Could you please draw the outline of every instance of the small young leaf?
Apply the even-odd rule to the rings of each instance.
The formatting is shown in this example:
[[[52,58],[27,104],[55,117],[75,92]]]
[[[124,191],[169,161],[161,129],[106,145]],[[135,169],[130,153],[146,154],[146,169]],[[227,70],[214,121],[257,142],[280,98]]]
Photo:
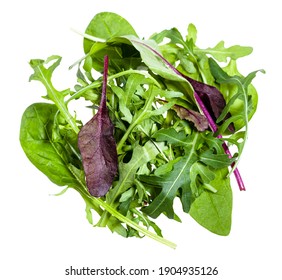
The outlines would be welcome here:
[[[197,30],[194,24],[190,23],[188,26],[187,31],[188,29],[188,35],[187,33],[186,40],[188,41],[192,40],[195,45],[197,38]]]
[[[208,166],[206,166],[199,162],[196,162],[191,166],[190,171],[190,175],[191,183],[190,185],[192,193],[197,197],[199,193],[197,182],[197,177],[199,176],[201,179],[201,184],[207,184],[211,181],[215,179],[215,175],[213,171],[210,170]]]
[[[118,169],[116,143],[113,134],[114,128],[109,116],[106,104],[107,68],[108,70],[108,59],[106,56],[105,58],[104,77],[101,101],[99,109],[96,115],[87,123],[81,129],[78,136],[78,145],[82,156],[82,160],[85,173],[87,186],[90,194],[96,197],[104,196],[108,191],[111,186]]]
[[[193,123],[195,123],[194,124],[198,131],[205,131],[207,128],[208,130],[208,122],[206,117],[200,113],[193,110],[189,110],[181,106],[175,105],[174,104],[173,108],[181,119],[185,119]]]

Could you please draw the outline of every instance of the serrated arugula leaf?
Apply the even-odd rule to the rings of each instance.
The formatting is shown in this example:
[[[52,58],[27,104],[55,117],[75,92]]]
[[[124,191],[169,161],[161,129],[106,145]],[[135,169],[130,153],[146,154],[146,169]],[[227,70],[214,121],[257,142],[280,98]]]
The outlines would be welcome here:
[[[238,58],[246,56],[252,53],[253,49],[252,47],[247,47],[236,45],[226,48],[224,44],[225,44],[224,41],[220,41],[216,46],[212,48],[202,49],[197,49],[195,50],[196,54],[198,52],[212,55],[217,61],[222,62],[226,62],[228,58],[230,58],[234,60],[238,59]]]
[[[164,149],[164,146],[160,146],[157,148],[152,142],[148,142],[143,146],[137,145],[134,150],[130,161],[126,163],[122,162],[119,163],[119,179],[117,185],[113,189],[113,190],[108,193],[107,198],[110,203],[114,202],[120,193],[122,193],[129,189],[134,183],[134,182],[138,169],[149,162],[149,161],[154,159],[159,153],[159,149]]]
[[[196,42],[197,40],[197,30],[195,25],[191,23],[188,25],[187,32],[186,40],[188,43],[191,39],[195,45]]]
[[[121,119],[127,121],[129,124],[132,123],[133,118],[133,114],[131,112],[134,107],[135,111],[137,108],[136,103],[141,103],[140,99],[137,95],[138,90],[142,91],[141,90],[144,83],[148,83],[148,81],[145,77],[144,75],[134,73],[130,75],[129,76],[124,90],[120,87],[115,85],[111,85],[111,88],[117,96],[119,100],[118,107],[119,110],[122,114]]]
[[[70,93],[70,90],[60,91],[56,90],[53,85],[51,79],[52,79],[52,75],[54,71],[59,65],[61,60],[61,56],[50,56],[46,61],[39,59],[34,59],[30,61],[30,66],[33,68],[34,72],[30,77],[30,81],[35,80],[40,81],[45,87],[48,94],[44,98],[51,100],[56,105],[60,112],[76,133],[78,133],[79,130],[77,126],[74,118],[73,118],[68,110],[67,106],[64,101],[64,96]],[[51,64],[47,69],[45,65]]]
[[[184,195],[186,196],[191,193],[190,188],[190,182],[189,171],[192,165],[197,159],[197,155],[196,151],[198,147],[199,143],[198,142],[200,137],[198,133],[196,133],[189,137],[189,144],[190,148],[188,152],[175,164],[172,171],[166,175],[160,177],[158,181],[156,178],[141,177],[141,181],[148,183],[148,178],[152,183],[152,179],[157,184],[161,185],[161,191],[159,195],[151,202],[149,206],[144,208],[143,211],[148,215],[154,218],[158,217],[161,213],[165,213],[170,218],[174,217],[173,205],[173,201],[176,196],[178,190],[181,188]],[[191,201],[183,200],[183,208],[186,212],[189,210]]]
[[[165,141],[170,144],[178,145],[181,146],[185,146],[188,144],[187,139],[187,137],[184,131],[178,132],[173,128],[166,128],[158,130],[156,133],[155,132],[152,136],[152,138],[156,139],[156,141],[160,142]]]
[[[209,187],[210,186],[210,182],[215,179],[215,175],[214,171],[209,168],[209,167],[205,165],[200,162],[196,162],[191,166],[190,170],[190,174],[191,184],[190,183],[191,190],[194,196],[198,198],[200,191],[200,187],[205,188]],[[215,190],[215,193],[216,191],[213,187],[213,191]]]
[[[237,112],[237,114],[227,118],[224,122],[219,129],[220,133],[224,132],[229,125],[239,120],[243,121],[245,127],[245,131],[242,145],[238,145],[239,149],[239,157],[236,164],[234,164],[232,170],[234,170],[237,166],[238,161],[243,151],[248,135],[249,109],[251,100],[248,93],[248,88],[251,82],[258,72],[264,72],[264,70],[260,70],[254,71],[245,77],[237,75],[230,76],[218,65],[216,61],[211,58],[209,58],[210,69],[218,83],[223,84],[227,83],[237,85],[237,93],[232,96],[221,113],[217,120],[218,123],[229,115],[231,106],[233,106],[237,100],[242,100],[242,104],[238,106],[240,106],[240,111]]]
[[[223,153],[219,154],[215,154],[212,150],[206,150],[200,154],[200,161],[211,167],[218,169],[220,169],[226,167],[231,166],[235,159],[229,157],[227,154]]]

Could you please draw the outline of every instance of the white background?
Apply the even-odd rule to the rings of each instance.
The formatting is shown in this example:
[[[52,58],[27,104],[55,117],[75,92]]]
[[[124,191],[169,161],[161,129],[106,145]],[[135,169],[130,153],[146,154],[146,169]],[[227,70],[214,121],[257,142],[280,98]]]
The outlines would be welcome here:
[[[158,266],[217,266],[220,274],[215,277],[190,277],[190,279],[217,279],[225,280],[246,279],[282,279],[281,256],[281,203],[282,194],[281,175],[281,94],[281,15],[278,1],[199,1],[152,1],[107,0],[53,1],[16,1],[10,0],[1,4],[0,15],[1,44],[0,42],[1,138],[0,241],[0,278],[4,280],[17,279],[141,279],[141,277],[73,277],[64,275],[65,269],[72,265],[78,268],[85,266],[96,268],[115,268],[122,265],[126,268],[148,268],[158,270]],[[82,56],[82,38],[69,29],[73,28],[83,32],[94,15],[101,11],[113,11],[125,17],[136,30],[140,37],[147,37],[154,32],[176,26],[185,36],[188,23],[193,22],[198,30],[198,45],[204,48],[214,46],[221,40],[225,40],[227,46],[237,44],[255,47],[252,55],[239,60],[239,69],[245,74],[261,68],[266,70],[266,75],[258,74],[254,82],[259,94],[259,106],[256,114],[250,123],[250,136],[239,167],[247,188],[247,192],[240,192],[233,183],[234,195],[233,224],[230,236],[220,237],[212,234],[200,227],[187,215],[181,215],[183,222],[179,223],[160,218],[160,225],[166,238],[178,243],[177,249],[173,250],[147,238],[139,239],[125,239],[104,229],[94,228],[86,221],[83,202],[77,193],[70,191],[60,197],[52,196],[60,190],[31,165],[22,151],[18,140],[21,115],[29,104],[40,101],[45,92],[42,86],[36,82],[29,83],[28,79],[32,71],[27,62],[32,58],[45,58],[56,53],[64,57],[56,78],[56,86],[60,89],[72,86],[75,81],[75,71],[68,71],[67,67]],[[187,276],[160,277],[155,273],[146,279],[189,279]]]

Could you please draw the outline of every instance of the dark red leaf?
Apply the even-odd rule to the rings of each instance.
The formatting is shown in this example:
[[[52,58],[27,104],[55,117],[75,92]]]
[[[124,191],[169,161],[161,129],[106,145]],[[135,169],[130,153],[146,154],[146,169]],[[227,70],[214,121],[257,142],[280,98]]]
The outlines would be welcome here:
[[[190,83],[201,99],[212,118],[215,122],[220,115],[226,105],[225,99],[224,98],[222,94],[216,87],[205,84],[192,79],[189,77],[185,76],[185,77]],[[228,128],[231,132],[235,132],[234,125],[230,124]],[[225,117],[228,118],[231,116],[230,113]]]
[[[100,105],[98,111],[94,117],[81,128],[78,137],[78,146],[82,157],[82,161],[85,174],[87,187],[91,195],[98,197],[104,196],[108,191],[111,186],[118,169],[118,165],[116,143],[113,135],[114,131],[114,127],[110,119],[106,105],[106,90],[107,82],[108,62],[108,58],[106,55],[104,63],[103,87]]]
[[[178,105],[174,105],[173,108],[176,112],[179,118],[188,120],[189,121],[193,123],[198,131],[204,131],[210,126],[206,117],[200,113],[193,110],[189,110],[183,107]]]

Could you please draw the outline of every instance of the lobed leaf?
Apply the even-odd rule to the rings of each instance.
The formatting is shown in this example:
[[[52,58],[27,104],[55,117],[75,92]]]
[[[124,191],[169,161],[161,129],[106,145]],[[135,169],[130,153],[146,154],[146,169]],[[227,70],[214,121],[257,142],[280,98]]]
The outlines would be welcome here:
[[[143,209],[143,212],[150,216],[154,218],[158,217],[161,213],[165,213],[169,218],[174,218],[173,202],[178,190],[181,189],[182,191],[182,196],[186,197],[180,201],[182,201],[183,209],[186,213],[190,210],[191,200],[186,198],[191,197],[190,181],[190,177],[189,175],[192,164],[197,160],[197,156],[196,149],[198,148],[199,134],[195,133],[189,140],[190,144],[190,149],[180,160],[175,163],[173,170],[169,173],[165,175],[158,178],[155,176],[143,176],[139,179],[143,182],[148,183],[153,185],[157,185],[161,187],[161,191],[153,200],[149,205]]]
[[[207,165],[217,169],[219,169],[230,166],[234,161],[236,159],[231,158],[226,154],[224,153],[220,154],[216,154],[211,150],[206,150],[200,154],[200,160]]]
[[[61,56],[53,56],[49,57],[46,61],[39,59],[34,59],[30,61],[30,66],[33,68],[34,72],[30,77],[29,81],[34,80],[41,82],[45,86],[47,93],[44,99],[48,99],[54,102],[58,109],[65,119],[70,125],[75,132],[79,131],[75,120],[70,113],[64,100],[65,95],[70,93],[70,90],[59,91],[55,89],[52,83],[52,76],[54,71],[59,65],[61,61]],[[47,68],[46,68],[48,64],[52,64]]]
[[[224,41],[220,41],[216,46],[212,48],[202,49],[195,50],[195,52],[199,52],[212,55],[217,61],[222,62],[226,62],[228,57],[229,58],[235,60],[241,57],[243,57],[248,55],[252,53],[253,49],[252,47],[248,47],[237,45],[232,46],[227,48],[224,45]]]
[[[199,194],[199,186],[210,183],[211,181],[215,179],[215,174],[209,167],[205,165],[200,162],[196,162],[191,166],[190,171],[190,175],[191,183],[190,185],[193,195],[197,197]],[[198,180],[200,177],[200,183],[199,180]]]

